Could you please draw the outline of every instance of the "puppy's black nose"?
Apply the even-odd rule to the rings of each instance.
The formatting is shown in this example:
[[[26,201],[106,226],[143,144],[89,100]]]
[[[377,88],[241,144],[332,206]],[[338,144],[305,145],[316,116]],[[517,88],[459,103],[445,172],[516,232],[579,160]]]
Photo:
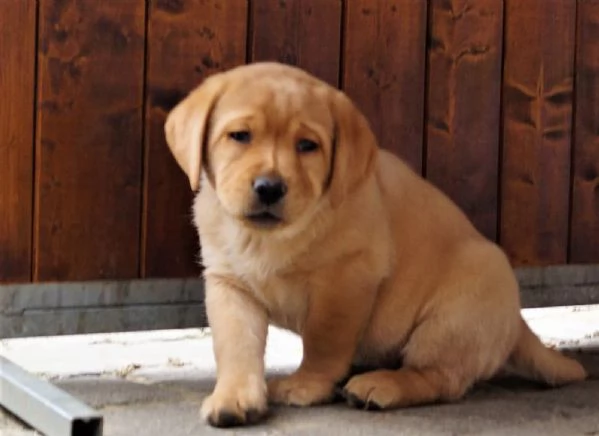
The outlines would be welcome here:
[[[284,196],[287,191],[287,187],[283,181],[279,177],[273,176],[263,176],[255,179],[253,183],[253,190],[257,195],[260,202],[265,205],[271,205],[276,203]]]

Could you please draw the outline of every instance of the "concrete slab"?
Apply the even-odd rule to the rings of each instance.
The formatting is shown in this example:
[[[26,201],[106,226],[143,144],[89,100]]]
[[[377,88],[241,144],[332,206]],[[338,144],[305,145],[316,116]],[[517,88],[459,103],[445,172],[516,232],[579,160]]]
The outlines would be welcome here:
[[[171,331],[47,338],[34,338],[0,341],[0,353],[13,360],[27,369],[51,379],[62,388],[103,412],[105,421],[105,436],[169,436],[241,434],[256,435],[454,435],[461,434],[506,435],[599,435],[599,305],[580,308],[535,309],[524,312],[532,327],[549,344],[565,346],[584,352],[576,355],[592,373],[592,380],[559,389],[549,390],[524,381],[498,380],[478,385],[463,401],[453,404],[427,406],[382,413],[355,411],[341,404],[306,409],[288,408],[274,408],[268,421],[252,428],[225,430],[212,429],[200,421],[198,411],[203,398],[209,393],[214,382],[214,363],[209,332],[198,329]],[[273,328],[270,333],[266,359],[269,374],[291,371],[301,360],[301,345],[297,337]],[[30,436],[36,433],[6,414],[0,413],[0,436]]]
[[[515,388],[489,384],[477,389],[465,400],[457,404],[432,406],[382,413],[365,412],[350,410],[341,404],[307,409],[279,408],[273,410],[271,419],[261,425],[250,429],[224,430],[213,429],[202,424],[198,418],[198,408],[206,391],[198,386],[195,390],[193,381],[189,380],[168,386],[154,385],[155,390],[169,390],[172,394],[170,401],[156,401],[156,395],[151,395],[145,400],[132,403],[111,404],[102,406],[106,424],[104,434],[112,436],[128,436],[136,434],[182,436],[203,434],[208,435],[236,434],[261,435],[384,435],[388,434],[423,435],[489,434],[496,435],[572,435],[577,434],[586,435],[599,434],[599,382],[594,381],[553,391],[539,390],[531,386]],[[91,402],[97,394],[87,395],[79,389],[73,389]]]

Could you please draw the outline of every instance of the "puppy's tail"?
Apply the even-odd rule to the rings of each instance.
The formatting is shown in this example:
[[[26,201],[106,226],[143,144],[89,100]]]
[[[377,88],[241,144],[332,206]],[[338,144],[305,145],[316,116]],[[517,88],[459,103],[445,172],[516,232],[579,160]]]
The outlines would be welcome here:
[[[540,340],[530,329],[526,322],[521,318],[520,335],[515,347],[508,360],[508,366],[519,375],[538,381],[544,382],[552,386],[557,386],[569,383],[583,380],[587,377],[587,373],[581,364],[575,360],[565,356],[556,350],[544,346]]]

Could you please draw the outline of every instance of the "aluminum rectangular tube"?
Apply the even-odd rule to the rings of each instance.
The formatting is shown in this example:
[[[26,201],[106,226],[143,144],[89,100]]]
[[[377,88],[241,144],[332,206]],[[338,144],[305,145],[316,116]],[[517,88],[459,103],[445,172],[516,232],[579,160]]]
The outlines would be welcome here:
[[[0,405],[43,434],[49,436],[101,436],[103,420],[101,415],[95,410],[51,384],[32,375],[4,357],[0,356]]]

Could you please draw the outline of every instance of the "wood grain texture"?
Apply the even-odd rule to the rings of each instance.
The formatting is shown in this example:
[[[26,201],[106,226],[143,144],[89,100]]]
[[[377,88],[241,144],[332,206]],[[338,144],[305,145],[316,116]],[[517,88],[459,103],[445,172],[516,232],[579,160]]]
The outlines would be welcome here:
[[[382,147],[392,151],[406,160],[415,170],[420,171],[422,167],[423,122],[424,116],[426,48],[427,4],[426,0],[353,0],[346,2],[343,77],[343,88],[367,116]]]
[[[40,281],[130,278],[138,276],[141,185],[141,148],[145,1],[141,0],[98,1],[76,0],[42,0],[40,4],[38,112],[36,180],[37,184],[35,228],[37,244],[35,255],[35,279]]]
[[[250,9],[252,26],[250,38],[252,61],[277,61],[301,67],[334,86],[338,86],[339,69],[342,4],[341,0],[252,0]]]
[[[35,0],[2,0],[0,4],[0,56],[2,64],[0,74],[0,282],[28,282],[31,277],[32,209],[34,108],[35,70],[36,10]]]
[[[524,2],[517,0],[506,0],[505,51],[503,94],[503,157],[500,241],[514,263],[535,265],[565,263],[567,259],[571,137],[576,3],[570,0],[531,0]]]
[[[599,0],[585,0],[578,3],[576,83],[576,101],[575,140],[573,156],[573,180],[571,226],[570,261],[574,263],[599,263]]]
[[[452,198],[466,213],[480,231],[492,240],[496,239],[498,195],[498,165],[500,118],[503,20],[503,0],[431,0],[431,23],[429,29],[427,111],[426,117],[427,133],[426,177]]]
[[[148,46],[146,124],[145,147],[146,152],[145,171],[145,191],[143,259],[142,276],[147,277],[197,276],[201,271],[196,262],[199,248],[197,234],[192,225],[191,207],[193,196],[186,176],[177,165],[164,140],[164,123],[167,112],[204,78],[213,73],[244,63],[246,54],[247,4],[246,0],[186,0],[178,1],[158,0],[151,3],[149,13]]]

